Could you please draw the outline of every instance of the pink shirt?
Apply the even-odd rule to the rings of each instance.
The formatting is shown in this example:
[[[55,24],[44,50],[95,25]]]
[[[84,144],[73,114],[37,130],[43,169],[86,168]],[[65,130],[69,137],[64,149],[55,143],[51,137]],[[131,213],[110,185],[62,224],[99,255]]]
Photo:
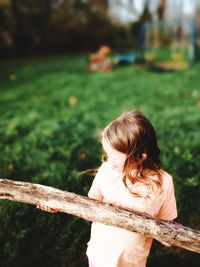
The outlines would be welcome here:
[[[107,162],[105,162],[100,167],[94,179],[88,194],[90,198],[102,200],[104,202],[113,204],[136,211],[144,213],[163,220],[174,220],[177,216],[177,211],[172,177],[166,172],[162,170],[163,190],[161,194],[156,194],[155,192],[151,191],[144,185],[138,182],[131,186],[131,190],[140,193],[143,197],[136,197],[126,188],[123,182],[121,173],[113,169],[111,165]],[[90,262],[96,267],[145,267],[147,258],[152,242],[152,238],[144,235],[119,228],[102,224],[103,223],[93,222],[91,228],[91,234],[86,253]],[[148,195],[148,198],[144,198]]]

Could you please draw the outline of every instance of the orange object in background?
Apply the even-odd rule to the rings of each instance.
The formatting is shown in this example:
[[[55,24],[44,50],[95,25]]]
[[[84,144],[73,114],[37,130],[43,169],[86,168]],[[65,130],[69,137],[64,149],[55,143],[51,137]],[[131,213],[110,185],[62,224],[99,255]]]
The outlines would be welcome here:
[[[101,46],[97,52],[98,53],[91,54],[89,57],[89,62],[87,66],[87,70],[90,71],[107,71],[112,70],[112,64],[111,59],[109,55],[111,51],[111,49],[107,46]]]

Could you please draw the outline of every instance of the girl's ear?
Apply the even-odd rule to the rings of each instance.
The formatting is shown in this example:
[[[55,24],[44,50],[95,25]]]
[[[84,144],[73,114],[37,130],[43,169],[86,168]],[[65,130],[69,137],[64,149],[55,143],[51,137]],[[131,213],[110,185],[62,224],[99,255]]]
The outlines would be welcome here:
[[[146,153],[142,153],[142,160],[146,160],[147,158],[147,154]]]

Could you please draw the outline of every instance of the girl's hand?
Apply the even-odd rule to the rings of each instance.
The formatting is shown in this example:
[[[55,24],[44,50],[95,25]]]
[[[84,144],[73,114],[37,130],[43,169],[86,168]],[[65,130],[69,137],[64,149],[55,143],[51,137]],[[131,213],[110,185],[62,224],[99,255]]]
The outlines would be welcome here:
[[[51,208],[45,205],[41,205],[39,204],[35,207],[37,208],[47,212],[54,213],[58,212],[58,210],[54,209]]]

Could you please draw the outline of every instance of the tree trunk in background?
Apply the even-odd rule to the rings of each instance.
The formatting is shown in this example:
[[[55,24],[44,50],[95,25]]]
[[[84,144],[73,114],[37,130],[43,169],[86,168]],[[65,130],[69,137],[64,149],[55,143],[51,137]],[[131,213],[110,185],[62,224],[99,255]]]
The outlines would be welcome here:
[[[13,35],[15,50],[21,54],[34,51],[34,50],[38,44],[39,46],[41,42],[45,53],[49,47],[49,41],[51,37],[51,0],[31,1],[10,0],[13,17]]]
[[[56,210],[74,215],[90,221],[97,221],[104,224],[122,228],[131,231],[136,232],[153,237],[155,239],[168,246],[176,246],[200,253],[200,231],[194,230],[173,222],[160,220],[134,212],[112,205],[93,200],[83,196],[42,185],[4,179],[0,179],[0,199],[4,199],[36,205],[44,205]]]
[[[20,10],[19,7],[19,0],[12,0],[10,1],[11,5],[11,9],[12,9],[14,25],[13,26],[13,36],[14,50],[18,53],[19,51],[19,53],[24,50],[24,33],[25,35],[24,22],[23,15]]]
[[[12,0],[10,1],[13,14],[15,25],[15,33],[18,34],[22,33],[24,30],[24,25],[23,16],[19,9],[18,4],[19,4],[19,0]]]
[[[45,40],[47,46],[51,38],[51,0],[44,0],[44,15],[45,27],[46,25],[45,30]]]
[[[158,19],[159,21],[163,21],[165,16],[166,1],[167,0],[160,0],[159,3],[157,10]]]

